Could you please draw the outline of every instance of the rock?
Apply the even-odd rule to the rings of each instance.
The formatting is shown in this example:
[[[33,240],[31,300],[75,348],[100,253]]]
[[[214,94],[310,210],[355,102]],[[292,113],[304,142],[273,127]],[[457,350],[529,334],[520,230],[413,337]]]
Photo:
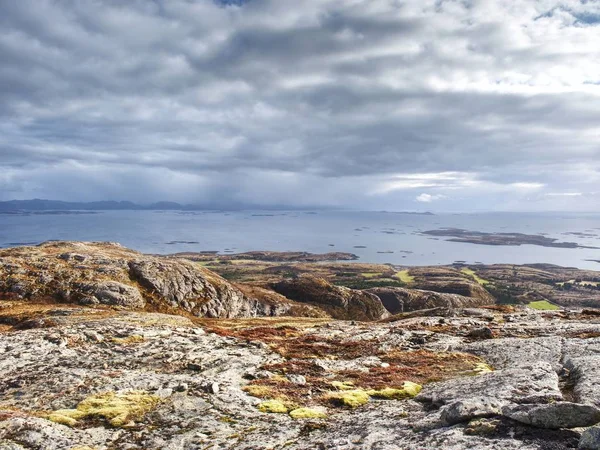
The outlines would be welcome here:
[[[386,309],[393,314],[441,307],[446,308],[460,308],[484,305],[490,303],[489,299],[484,299],[468,297],[456,294],[438,292],[415,289],[409,289],[393,287],[379,287],[370,289],[364,291],[375,295],[379,298]]]
[[[220,390],[220,387],[218,383],[214,382],[210,383],[208,383],[204,386],[204,390],[209,393],[212,394],[218,394]]]
[[[306,382],[306,378],[302,375],[293,374],[289,374],[285,376],[291,383],[301,385],[305,385],[307,381]]]
[[[439,406],[447,405],[461,400],[477,398],[477,399],[486,398],[495,405],[502,404],[530,402],[529,403],[561,400],[562,396],[558,383],[558,376],[550,364],[541,361],[531,365],[494,371],[475,376],[426,385],[416,399],[420,401]]]
[[[503,415],[517,421],[537,427],[550,429],[567,428],[585,427],[597,424],[600,420],[600,409],[594,406],[568,402],[557,402],[546,404],[531,404],[513,405],[504,407],[502,411]]]
[[[476,397],[463,400],[459,400],[455,402],[443,407],[441,413],[441,418],[443,422],[452,425],[463,422],[468,422],[472,419],[485,417],[498,416],[502,414],[502,408],[506,402],[485,397]]]
[[[600,427],[592,427],[585,430],[582,434],[579,443],[578,448],[582,450],[600,450]]]
[[[584,356],[566,359],[565,366],[570,372],[569,378],[573,384],[573,393],[576,401],[583,403],[593,404],[600,408],[600,355],[595,355],[588,356]]]
[[[316,315],[315,310],[300,304],[294,311],[296,304],[274,293],[270,297],[263,292],[254,297],[245,294],[223,278],[200,265],[187,260],[144,255],[116,244],[85,242],[57,242],[44,243],[36,247],[0,249],[0,296],[17,297],[33,301],[53,299],[57,301],[87,305],[104,305],[134,310],[148,308],[175,313],[191,314],[199,316],[232,318],[237,317],[274,316],[285,314]]]
[[[114,281],[107,281],[94,284],[88,284],[74,285],[84,293],[92,296],[92,300],[84,300],[80,303],[96,303],[114,306],[119,306],[131,309],[142,309],[146,303],[140,292],[136,287],[127,285]]]
[[[318,306],[336,319],[370,321],[379,320],[389,316],[389,314],[378,297],[373,294],[366,292],[333,285],[326,280],[309,276],[303,276],[293,279],[286,279],[272,285],[275,291],[294,301],[312,304]]]
[[[553,369],[557,372],[562,366],[561,362],[563,339],[556,336],[549,337],[535,337],[530,339],[510,338],[500,338],[467,344],[459,347],[459,350],[477,355],[484,359],[491,365],[496,368],[503,368],[521,366],[528,366],[539,361],[544,361],[552,365]]]
[[[472,330],[467,333],[467,337],[473,338],[476,339],[490,339],[494,338],[494,334],[492,330],[488,327],[484,327],[480,328],[477,328]]]

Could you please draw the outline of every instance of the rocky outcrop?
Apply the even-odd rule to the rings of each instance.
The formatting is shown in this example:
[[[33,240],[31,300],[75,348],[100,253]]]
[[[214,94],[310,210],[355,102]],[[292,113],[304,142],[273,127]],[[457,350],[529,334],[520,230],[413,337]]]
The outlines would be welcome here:
[[[203,321],[203,327],[185,317],[146,312],[35,303],[23,300],[0,302],[0,324],[15,324],[0,331],[0,449],[70,450],[77,448],[147,450],[197,450],[209,448],[284,448],[306,450],[317,448],[407,450],[436,448],[497,450],[598,449],[600,410],[585,398],[571,398],[578,388],[592,382],[598,337],[573,338],[571,334],[600,333],[600,323],[581,314],[559,315],[523,312],[505,313],[489,310],[481,316],[459,309],[447,317],[414,317],[399,321],[370,323],[301,318],[266,318]],[[464,330],[489,326],[499,338],[473,343]],[[514,358],[501,355],[487,343],[496,341]],[[465,349],[495,358],[497,368]],[[562,358],[588,361],[568,369]],[[330,399],[361,398],[351,406]],[[554,343],[558,346],[559,356],[543,349]],[[419,394],[407,392],[406,386],[423,386]],[[527,361],[518,361],[525,351],[532,354]],[[538,342],[519,350],[523,343],[533,339]],[[514,332],[530,338],[506,337]],[[557,341],[543,341],[548,333]],[[435,328],[443,318],[443,330]]]
[[[370,321],[382,319],[390,315],[378,297],[373,294],[366,292],[333,285],[326,280],[309,276],[302,276],[297,278],[287,279],[271,285],[272,289],[290,299],[299,302],[313,304],[324,310],[334,318]]]
[[[472,297],[467,297],[457,294],[441,293],[416,289],[409,289],[393,287],[379,287],[366,290],[365,292],[371,293],[379,297],[384,306],[390,313],[395,314],[405,312],[442,307],[450,309],[480,306],[493,303],[484,298]]]
[[[167,259],[145,255],[112,243],[49,242],[35,247],[24,247],[0,250],[0,298],[40,300],[50,300],[87,305],[104,305],[129,309],[145,309],[176,313],[185,313],[200,317],[237,317],[274,316],[289,313],[293,303],[285,299],[278,301],[265,301],[245,295],[237,288],[216,274],[196,263],[187,260]]]

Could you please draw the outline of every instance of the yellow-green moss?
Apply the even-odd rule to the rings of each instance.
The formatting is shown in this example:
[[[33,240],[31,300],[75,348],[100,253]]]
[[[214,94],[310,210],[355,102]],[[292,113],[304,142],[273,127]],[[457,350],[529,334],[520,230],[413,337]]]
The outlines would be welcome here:
[[[257,407],[261,412],[270,413],[288,413],[288,408],[279,400],[268,400],[260,403]]]
[[[291,411],[289,414],[293,419],[323,419],[327,417],[327,416],[324,412],[309,408],[299,408]]]
[[[386,388],[379,390],[371,390],[367,391],[367,394],[372,397],[386,399],[393,399],[398,400],[415,397],[421,390],[422,386],[418,384],[406,381],[401,389],[395,388]]]
[[[355,389],[353,382],[349,381],[339,382],[341,381],[334,381],[330,383],[330,384],[337,389],[341,391],[351,390]]]
[[[121,427],[134,420],[138,420],[160,403],[160,398],[141,391],[132,391],[132,392],[120,394],[112,392],[103,393],[88,397],[78,404],[76,409],[69,409],[57,410],[49,415],[48,419],[54,422],[70,426],[74,426],[82,419],[96,417],[101,417],[109,421],[112,426]]]
[[[331,402],[337,405],[349,407],[354,408],[367,404],[370,398],[367,392],[361,389],[356,389],[354,390],[350,390],[339,392],[332,392],[327,395],[327,399]]]

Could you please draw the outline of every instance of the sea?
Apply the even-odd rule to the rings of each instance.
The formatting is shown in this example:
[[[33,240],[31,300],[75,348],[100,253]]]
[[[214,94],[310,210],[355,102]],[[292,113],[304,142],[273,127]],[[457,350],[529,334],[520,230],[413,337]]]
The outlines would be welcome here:
[[[424,231],[446,228],[458,228],[478,232],[539,234],[588,247],[600,247],[600,213],[507,213],[439,214],[428,215],[405,213],[362,211],[315,211],[52,211],[0,214],[0,247],[35,245],[48,240],[111,241],[145,253],[160,254],[209,251],[227,254],[258,250],[281,251],[303,251],[315,253],[348,252],[356,254],[359,262],[384,263],[406,266],[451,264],[460,261],[469,264],[507,263],[512,264],[545,263],[600,271],[600,248],[558,248],[529,245],[511,246],[496,246],[451,242],[449,238],[424,235]]]

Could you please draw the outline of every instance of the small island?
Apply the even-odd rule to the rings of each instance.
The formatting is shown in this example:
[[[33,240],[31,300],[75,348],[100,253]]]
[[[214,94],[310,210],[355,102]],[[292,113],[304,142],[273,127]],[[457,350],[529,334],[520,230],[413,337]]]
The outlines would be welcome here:
[[[583,246],[574,242],[561,242],[554,238],[549,238],[540,234],[534,235],[519,233],[491,233],[467,230],[456,228],[440,228],[442,229],[424,231],[420,234],[431,236],[444,237],[451,237],[447,241],[454,242],[469,243],[481,245],[502,246],[511,246],[532,245],[557,248],[580,248],[595,249],[599,247]]]

